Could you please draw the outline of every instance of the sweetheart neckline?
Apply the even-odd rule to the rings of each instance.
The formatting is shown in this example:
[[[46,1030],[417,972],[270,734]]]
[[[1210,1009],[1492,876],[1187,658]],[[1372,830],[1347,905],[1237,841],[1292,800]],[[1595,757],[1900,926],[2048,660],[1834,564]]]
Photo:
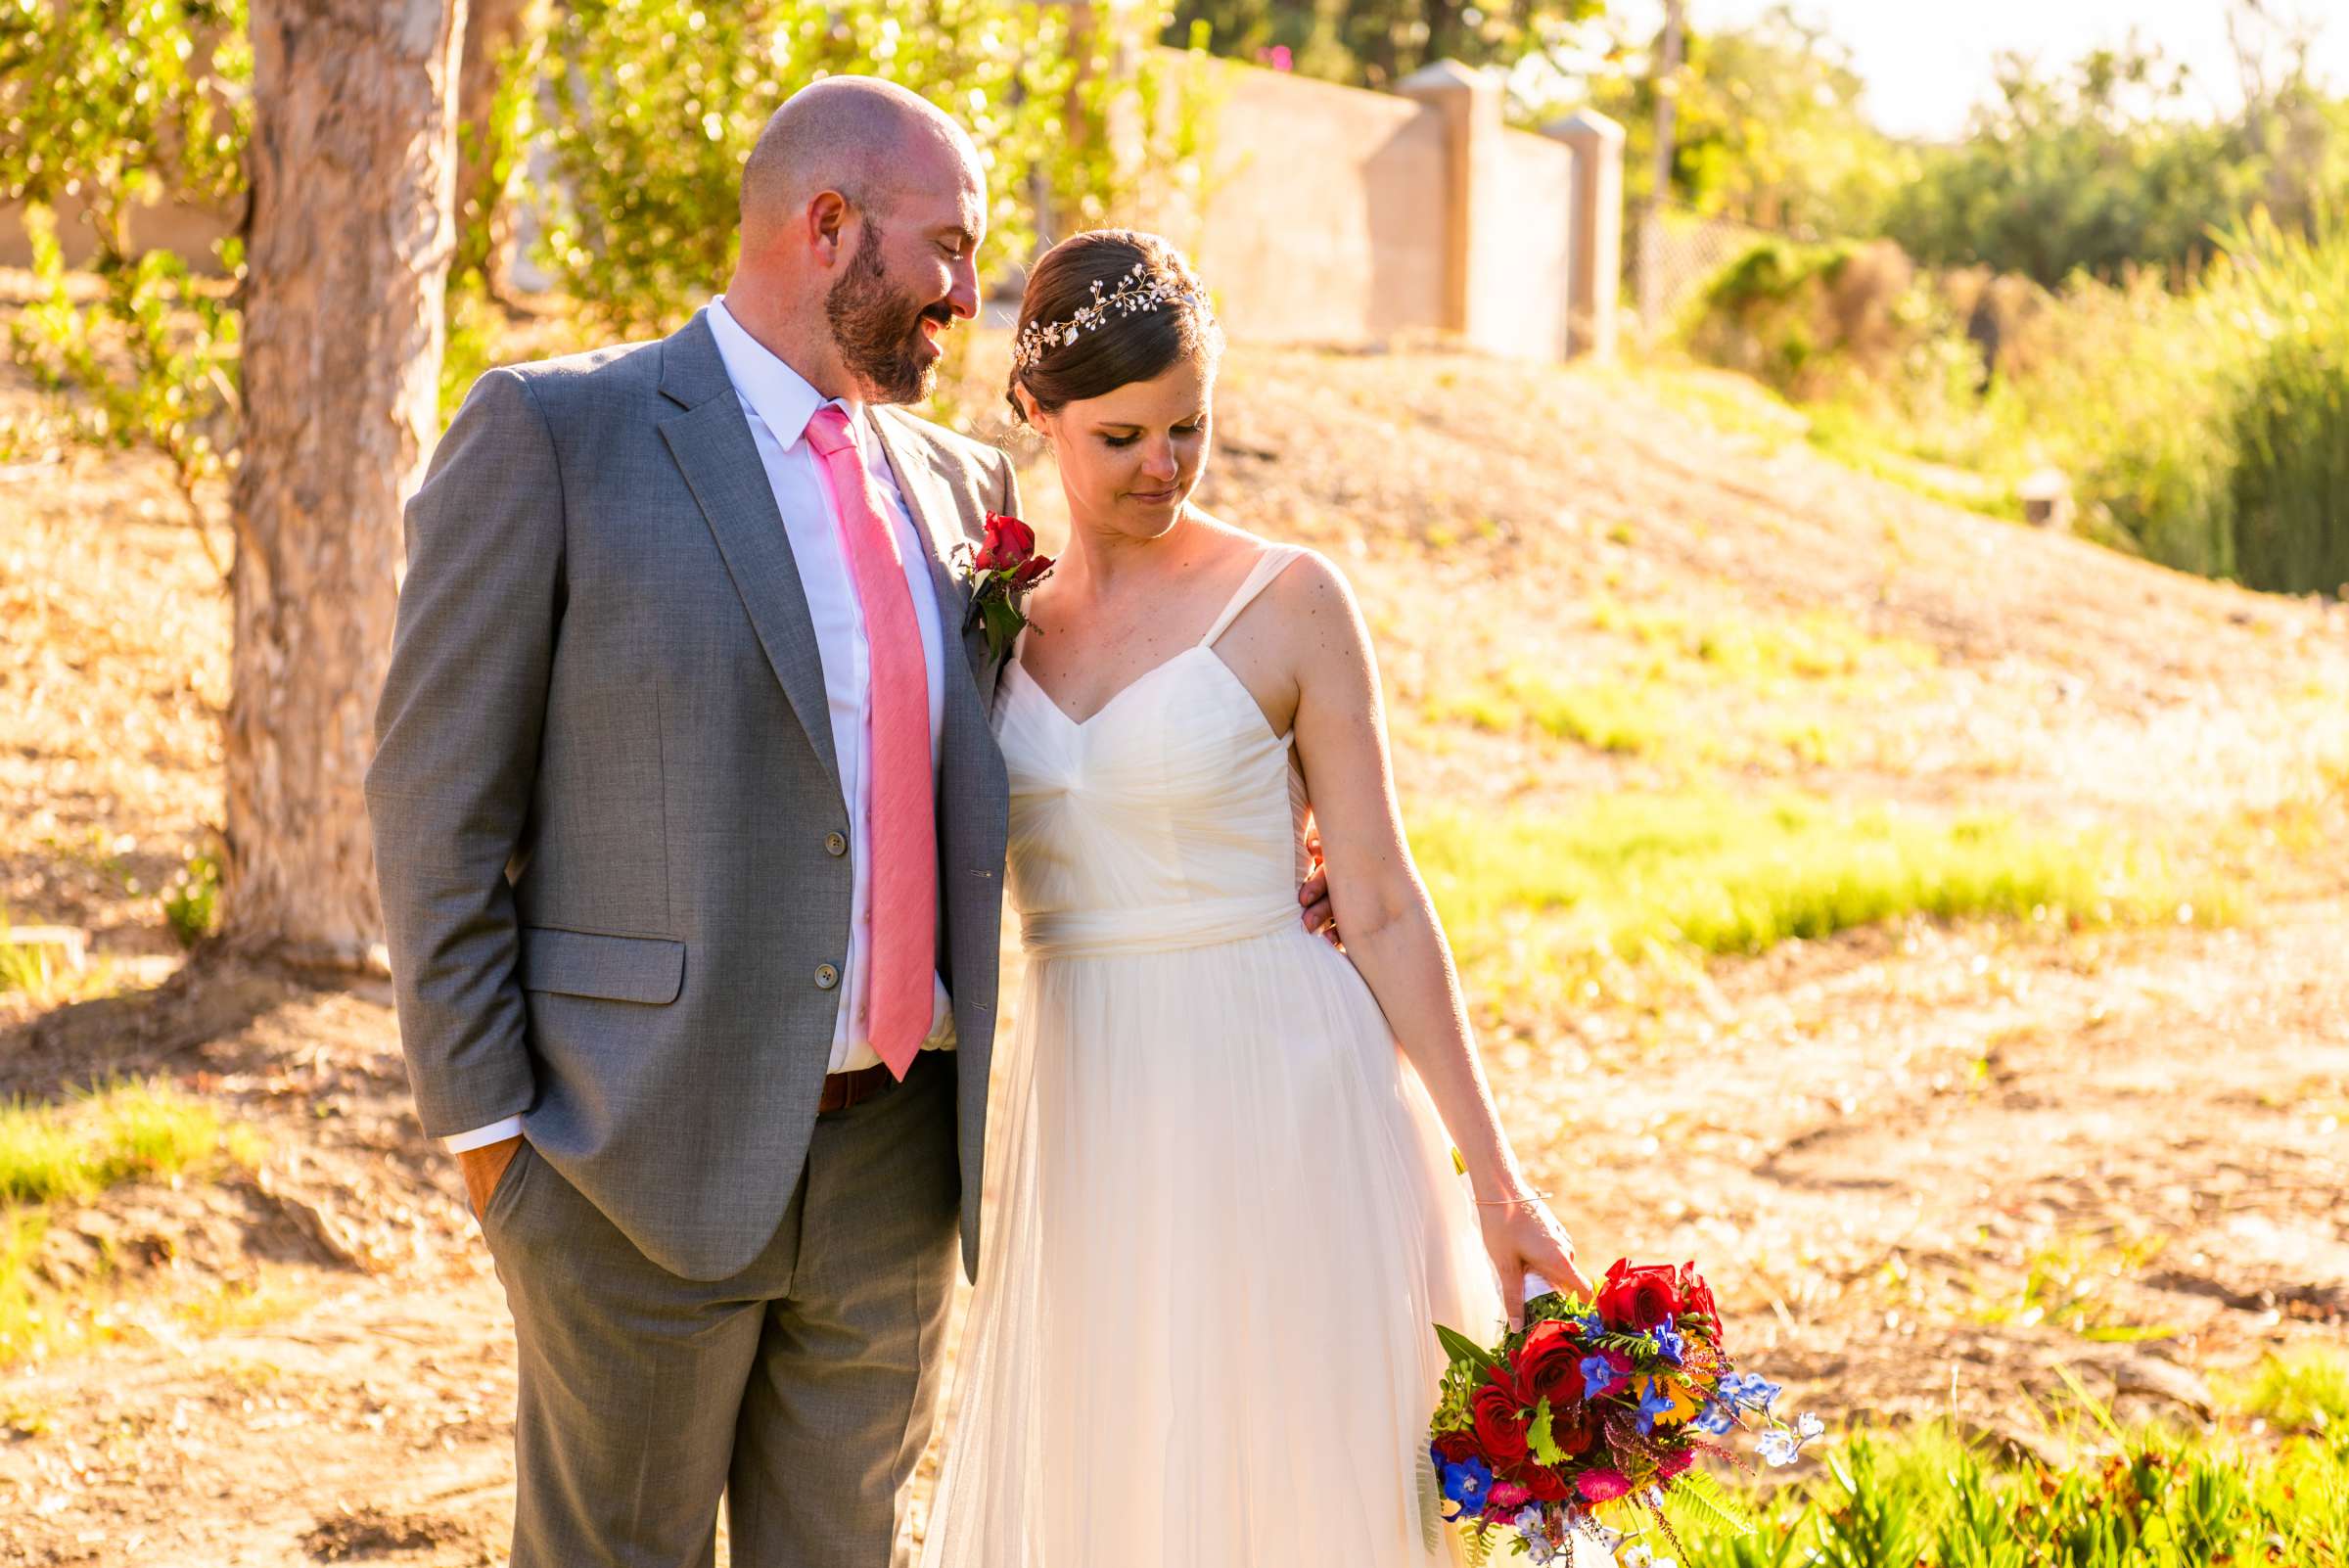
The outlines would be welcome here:
[[[1023,679],[1051,715],[1076,733],[1082,734],[1141,686],[1177,666],[1193,654],[1205,654],[1229,681],[1245,702],[1264,737],[1286,747],[1293,741],[1294,729],[1286,734],[1276,733],[1258,701],[1230,666],[1205,644],[1198,644],[1179,652],[1127,683],[1084,719],[1073,718],[1028,670],[1024,663],[1015,656],[1009,661],[1011,669]]]

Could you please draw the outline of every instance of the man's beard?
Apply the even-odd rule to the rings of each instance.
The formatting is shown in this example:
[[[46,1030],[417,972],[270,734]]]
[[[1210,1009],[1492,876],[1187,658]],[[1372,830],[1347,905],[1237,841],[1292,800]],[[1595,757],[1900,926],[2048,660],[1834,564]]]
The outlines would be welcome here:
[[[936,360],[923,353],[922,319],[943,305],[917,303],[909,294],[893,286],[882,261],[879,228],[868,220],[850,266],[828,293],[825,303],[828,324],[847,368],[870,389],[871,400],[884,403],[915,403],[927,397],[934,388]]]

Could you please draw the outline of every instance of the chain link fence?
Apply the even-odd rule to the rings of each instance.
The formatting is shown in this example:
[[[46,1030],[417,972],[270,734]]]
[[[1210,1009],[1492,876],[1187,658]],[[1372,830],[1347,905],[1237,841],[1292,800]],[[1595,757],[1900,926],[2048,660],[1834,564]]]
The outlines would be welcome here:
[[[1722,269],[1757,244],[1788,236],[1729,218],[1705,214],[1678,203],[1645,204],[1634,217],[1637,236],[1632,250],[1632,281],[1641,331],[1650,342],[1669,330],[1683,307]]]

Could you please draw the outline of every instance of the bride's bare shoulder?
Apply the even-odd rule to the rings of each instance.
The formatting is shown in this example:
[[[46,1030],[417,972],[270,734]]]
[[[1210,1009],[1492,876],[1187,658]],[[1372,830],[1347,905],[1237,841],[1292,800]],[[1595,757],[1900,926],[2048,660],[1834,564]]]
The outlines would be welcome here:
[[[1344,588],[1345,582],[1332,564],[1311,547],[1278,543],[1195,507],[1191,510],[1193,521],[1213,534],[1229,558],[1253,561],[1277,551],[1288,553],[1299,559],[1279,575],[1281,582],[1293,578]]]

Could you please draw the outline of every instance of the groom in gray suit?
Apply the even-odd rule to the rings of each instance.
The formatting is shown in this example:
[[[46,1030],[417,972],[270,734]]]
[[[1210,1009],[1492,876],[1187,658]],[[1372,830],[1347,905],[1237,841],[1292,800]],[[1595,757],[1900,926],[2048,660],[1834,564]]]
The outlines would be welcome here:
[[[898,1500],[930,1433],[956,1244],[975,1266],[1006,825],[1006,777],[988,726],[994,671],[950,553],[1018,497],[1003,455],[892,407],[928,394],[943,333],[977,311],[985,180],[968,135],[915,95],[871,79],[835,78],[796,94],[766,127],[743,173],[741,261],[725,293],[668,339],[487,373],[474,386],[406,514],[408,563],[367,790],[403,1039],[423,1125],[457,1152],[516,1320],[519,1357],[517,1566],[710,1563],[722,1493],[736,1564],[834,1568],[902,1561]],[[918,755],[926,717],[929,777],[881,764]]]

